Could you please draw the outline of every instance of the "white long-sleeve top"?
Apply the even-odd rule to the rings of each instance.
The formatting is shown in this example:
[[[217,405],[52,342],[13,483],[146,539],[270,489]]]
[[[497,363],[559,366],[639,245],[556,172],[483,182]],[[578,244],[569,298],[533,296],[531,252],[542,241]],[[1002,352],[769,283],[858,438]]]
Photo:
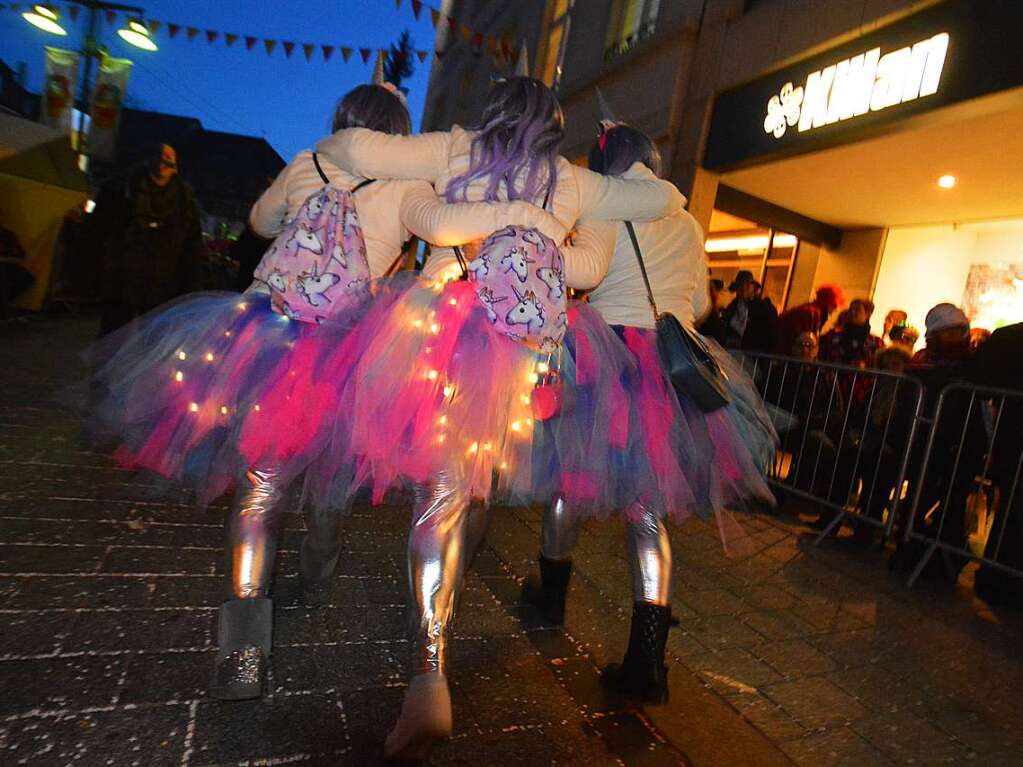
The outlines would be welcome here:
[[[317,144],[317,151],[338,165],[359,176],[378,178],[414,178],[430,182],[441,196],[452,179],[465,173],[469,167],[472,133],[456,126],[449,132],[429,133],[412,136],[395,136],[358,128],[341,130]],[[556,167],[557,181],[547,208],[568,230],[580,219],[652,221],[681,210],[686,200],[671,183],[657,179],[647,168],[637,164],[629,177],[607,177],[573,165],[559,156]],[[423,274],[431,278],[456,268],[456,257],[451,249],[434,250]],[[467,189],[467,198],[472,201],[483,201],[487,185],[486,179],[476,179]],[[571,278],[567,278],[568,287],[574,287]],[[516,222],[507,220],[502,226]]]
[[[412,180],[380,180],[367,185],[355,193],[355,202],[365,241],[370,271],[373,276],[383,275],[398,256],[402,246],[411,234],[438,245],[462,244],[484,237],[510,223],[537,228],[554,239],[565,236],[566,229],[553,216],[526,202],[483,204],[448,204],[439,199],[428,182]],[[295,215],[308,197],[325,185],[315,168],[311,151],[305,150],[296,155],[254,205],[249,216],[250,225],[256,233],[266,237],[275,237]],[[324,156],[318,155],[320,166],[333,185],[343,189],[353,189],[365,179],[344,170]]]
[[[589,302],[608,324],[650,328],[655,327],[655,320],[631,239],[624,224],[602,221],[585,221],[580,224],[572,245],[565,247],[566,281],[582,289],[590,289]],[[672,313],[682,323],[690,327],[709,310],[708,272],[702,230],[690,213],[680,209],[671,215],[652,222],[634,224],[658,311]]]

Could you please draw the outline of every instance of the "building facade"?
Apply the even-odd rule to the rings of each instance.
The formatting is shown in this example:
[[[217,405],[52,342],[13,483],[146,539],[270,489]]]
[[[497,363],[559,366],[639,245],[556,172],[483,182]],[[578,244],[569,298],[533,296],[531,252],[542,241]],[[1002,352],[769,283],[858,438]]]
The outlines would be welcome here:
[[[1023,317],[1023,182],[1006,159],[1023,151],[1023,60],[1012,53],[1023,18],[1023,4],[1010,0],[593,0],[506,3],[467,0],[451,11],[464,13],[517,15],[519,36],[530,43],[532,73],[550,83],[562,64],[559,92],[567,118],[566,157],[580,159],[592,143],[599,114],[594,93],[599,86],[617,115],[655,137],[666,161],[665,174],[690,196],[689,209],[705,228],[712,273],[728,282],[738,269],[752,269],[779,307],[805,301],[822,282],[839,282],[850,296],[872,297],[880,310],[907,308],[911,323],[921,325],[927,307],[944,300],[964,305],[976,323],[990,327]],[[460,101],[459,122],[477,114],[487,89],[482,71]],[[446,56],[435,65],[430,100],[443,100],[450,83]],[[447,127],[450,114],[438,112],[431,128]]]

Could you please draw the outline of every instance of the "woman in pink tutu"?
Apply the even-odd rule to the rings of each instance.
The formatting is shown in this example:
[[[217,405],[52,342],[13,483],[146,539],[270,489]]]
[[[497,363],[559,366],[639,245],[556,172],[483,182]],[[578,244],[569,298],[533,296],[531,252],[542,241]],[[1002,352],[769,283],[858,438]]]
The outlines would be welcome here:
[[[246,293],[197,293],[163,306],[102,342],[91,353],[97,367],[89,386],[94,393],[86,429],[114,448],[120,464],[145,469],[194,490],[200,506],[237,487],[228,523],[228,599],[221,606],[212,696],[229,701],[260,696],[272,643],[272,604],[270,586],[280,512],[287,489],[303,476],[330,440],[326,414],[336,411],[342,379],[334,369],[327,378],[314,362],[328,350],[344,346],[356,321],[370,309],[384,313],[411,280],[404,275],[385,282],[379,279],[393,271],[410,234],[445,245],[474,240],[509,222],[534,227],[560,238],[565,230],[552,216],[525,202],[451,205],[438,200],[430,185],[421,181],[367,181],[342,169],[325,157],[304,150],[295,157],[253,207],[249,220],[257,233],[276,238],[255,271],[255,281]],[[302,590],[309,601],[319,598],[339,556],[338,514],[325,512],[326,499],[314,495],[319,482],[303,482],[310,508],[301,554]],[[411,131],[407,107],[392,86],[363,84],[341,99],[334,118],[334,130],[365,126],[387,134],[404,135]]]
[[[564,622],[565,600],[572,567],[571,555],[582,519],[614,512],[625,517],[634,599],[630,638],[624,661],[604,669],[605,686],[652,704],[665,701],[668,693],[664,653],[671,612],[671,549],[665,520],[681,521],[693,514],[717,518],[726,546],[743,533],[728,512],[747,505],[774,505],[764,473],[775,449],[776,435],[760,398],[748,378],[722,349],[709,341],[709,352],[727,376],[728,406],[707,413],[690,398],[676,393],[658,355],[654,310],[669,312],[692,331],[695,320],[710,309],[702,231],[697,222],[682,208],[660,220],[644,223],[583,222],[575,236],[575,246],[564,249],[567,280],[590,290],[588,306],[612,331],[616,353],[594,347],[592,339],[602,337],[592,326],[593,314],[570,311],[566,345],[575,368],[574,405],[543,425],[547,437],[534,455],[538,479],[550,482],[546,492],[553,498],[544,517],[539,560],[540,582],[526,582],[524,594],[552,625]],[[589,159],[590,168],[614,177],[624,173],[637,162],[658,173],[661,159],[654,143],[643,133],[626,125],[606,121]],[[624,353],[628,363],[616,371],[605,362]]]
[[[477,248],[435,251],[426,266],[423,283],[405,292],[381,321],[362,321],[373,332],[333,364],[340,370],[357,360],[336,421],[331,468],[315,473],[342,478],[335,490],[343,494],[363,485],[371,485],[376,500],[407,482],[417,488],[407,554],[414,620],[412,675],[398,722],[384,745],[387,757],[423,757],[434,740],[451,735],[451,699],[446,679],[447,640],[464,569],[482,527],[482,507],[472,500],[487,501],[495,491],[504,497],[528,499],[533,491],[532,460],[538,421],[556,413],[564,390],[555,382],[567,320],[565,264],[555,241],[512,225],[496,232]],[[638,165],[624,178],[607,177],[574,166],[556,155],[563,133],[563,116],[555,95],[538,80],[519,76],[495,85],[478,129],[404,137],[363,130],[341,131],[320,143],[318,151],[357,175],[427,179],[447,201],[526,200],[540,205],[570,228],[579,217],[654,220],[677,211],[684,200],[675,188]]]

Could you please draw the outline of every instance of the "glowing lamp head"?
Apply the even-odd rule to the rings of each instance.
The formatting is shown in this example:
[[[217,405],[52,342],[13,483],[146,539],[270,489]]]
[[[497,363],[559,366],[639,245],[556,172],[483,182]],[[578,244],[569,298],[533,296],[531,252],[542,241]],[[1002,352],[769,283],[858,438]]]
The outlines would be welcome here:
[[[957,183],[957,177],[947,174],[938,178],[937,183],[938,187],[944,189],[951,189],[955,187]]]
[[[149,51],[157,51],[158,47],[152,39],[149,31],[146,26],[137,20],[130,20],[127,27],[118,30],[118,35],[126,42],[135,47]]]
[[[62,36],[66,36],[68,32],[58,23],[58,14],[52,7],[42,4],[35,4],[31,10],[22,14],[23,18],[34,26],[49,33]]]

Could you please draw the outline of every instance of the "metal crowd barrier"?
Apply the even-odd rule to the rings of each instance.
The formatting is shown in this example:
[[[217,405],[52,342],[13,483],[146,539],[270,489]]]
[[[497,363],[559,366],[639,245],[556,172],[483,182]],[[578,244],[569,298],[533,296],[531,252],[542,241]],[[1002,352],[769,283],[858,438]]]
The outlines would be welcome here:
[[[769,485],[781,496],[791,496],[807,500],[824,510],[825,525],[814,543],[820,543],[846,520],[855,526],[864,525],[882,530],[885,538],[889,537],[906,496],[904,489],[921,417],[924,390],[918,380],[890,372],[765,354],[742,353],[738,359],[767,405],[779,434],[780,446],[768,476]]]
[[[1020,479],[1023,464],[1023,391],[952,384],[941,390],[901,542],[908,548],[916,544],[918,557],[907,584],[912,585],[939,552],[948,577],[955,579],[969,560],[1019,576],[1023,575],[1023,496]]]

